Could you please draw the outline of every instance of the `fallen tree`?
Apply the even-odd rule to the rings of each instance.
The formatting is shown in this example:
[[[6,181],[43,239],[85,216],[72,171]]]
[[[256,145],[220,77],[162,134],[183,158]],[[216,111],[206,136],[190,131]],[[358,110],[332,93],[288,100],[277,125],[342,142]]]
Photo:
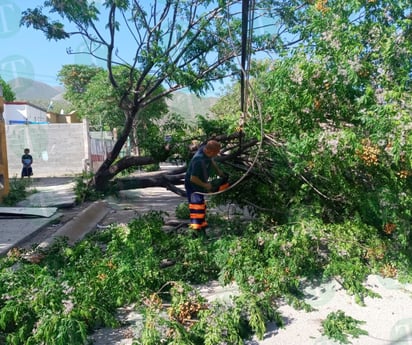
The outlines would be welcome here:
[[[173,169],[163,170],[142,174],[131,174],[130,176],[114,178],[110,184],[110,190],[115,191],[153,187],[163,187],[181,196],[187,196],[183,187],[186,170],[186,164]],[[229,169],[244,172],[249,168],[251,163],[250,156],[252,150],[255,150],[258,143],[257,139],[251,139],[245,140],[241,131],[228,136],[219,136],[212,138],[221,142],[222,146],[221,155],[214,159],[220,164],[225,165]],[[134,165],[144,166],[144,165],[157,163],[152,157],[128,157],[134,159]],[[192,156],[195,153],[199,146],[193,146],[190,148]],[[117,175],[117,172],[112,172],[113,177]]]

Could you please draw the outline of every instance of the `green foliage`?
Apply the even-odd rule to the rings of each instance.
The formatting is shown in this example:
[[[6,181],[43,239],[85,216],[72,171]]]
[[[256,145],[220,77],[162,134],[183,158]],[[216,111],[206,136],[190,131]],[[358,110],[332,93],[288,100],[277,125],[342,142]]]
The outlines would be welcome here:
[[[274,317],[273,306],[265,296],[257,297],[238,298],[235,303],[236,307],[209,306],[194,288],[180,280],[203,282],[216,278],[216,268],[213,257],[213,245],[185,236],[168,236],[161,229],[162,221],[161,214],[152,213],[131,222],[128,226],[121,225],[91,235],[73,247],[68,247],[65,241],[56,242],[46,253],[40,264],[36,265],[24,261],[18,253],[2,260],[0,280],[0,329],[6,336],[9,344],[34,344],[46,340],[51,344],[83,344],[87,333],[97,326],[117,326],[114,317],[115,308],[134,301],[144,307],[146,325],[141,334],[143,343],[153,344],[161,338],[177,334],[182,344],[196,343],[205,336],[206,343],[212,343],[217,331],[215,327],[211,327],[210,319],[226,321],[219,324],[221,334],[225,334],[228,340],[237,338],[239,342],[253,330],[261,336],[265,328],[265,322]],[[162,270],[159,264],[166,257],[176,261],[176,265]],[[171,302],[167,311],[168,319],[158,309],[165,309],[164,303]],[[162,324],[170,328],[169,335],[161,334]],[[187,316],[192,316],[194,320],[187,323]],[[10,269],[18,262],[18,269]],[[181,247],[187,248],[183,254]]]
[[[145,136],[147,127],[153,125],[152,120],[161,117],[166,111],[165,98],[177,91],[186,90],[198,96],[214,89],[214,82],[240,74],[237,58],[241,53],[241,16],[238,8],[240,0],[229,3],[218,1],[189,2],[181,0],[173,2],[155,0],[148,11],[143,3],[138,5],[141,9],[136,12],[136,4],[126,1],[110,1],[110,11],[100,11],[96,2],[73,3],[66,0],[57,2],[45,1],[42,6],[22,12],[21,24],[44,33],[47,39],[61,40],[79,36],[83,39],[88,54],[107,63],[107,70],[103,72],[100,68],[69,65],[59,75],[64,84],[69,83],[68,96],[82,117],[90,118],[93,126],[119,128],[118,140],[111,153],[95,176],[96,189],[103,189],[114,172],[121,172],[112,166],[124,147],[130,142],[133,148],[140,148],[141,141],[152,142],[142,151],[149,152],[150,146],[158,146],[154,137]],[[253,51],[276,50],[283,46],[281,39],[273,39],[263,28],[254,32]],[[272,2],[273,8],[265,19],[278,26],[278,15],[283,13],[284,2]],[[255,6],[256,10],[267,14],[267,3],[260,3]],[[117,42],[119,36],[131,44],[126,48]],[[290,12],[295,5],[287,5]],[[159,153],[158,147],[152,151]],[[285,34],[283,38],[287,39],[289,35]],[[131,159],[126,164],[133,164]],[[103,29],[101,23],[107,24]],[[265,22],[264,27],[271,26]]]
[[[144,153],[151,156],[159,162],[174,158],[186,161],[189,153],[186,144],[188,133],[193,132],[193,128],[187,124],[181,115],[173,113],[147,124],[145,133],[139,137],[139,144],[142,151]]]
[[[79,103],[82,96],[87,90],[89,85],[94,77],[104,70],[98,67],[88,66],[75,64],[77,65],[64,65],[59,72],[58,77],[65,87],[66,91],[64,97],[75,105]],[[86,114],[79,114],[84,116],[88,114]]]
[[[113,130],[115,127],[120,133],[124,127],[125,120],[124,111],[121,106],[122,98],[126,90],[138,77],[137,72],[134,77],[131,77],[128,70],[120,67],[113,67],[113,73],[119,83],[117,87],[113,87],[107,78],[107,71],[102,68],[94,67],[83,65],[65,65],[59,73],[59,78],[65,86],[67,90],[65,96],[72,104],[80,118],[87,118],[90,122],[91,127],[97,130]],[[162,99],[141,110],[139,117],[134,124],[134,132],[139,132],[144,133],[143,128],[151,121],[159,118],[166,113],[167,108],[163,99]],[[158,88],[153,94],[158,94],[164,89]]]
[[[350,222],[340,225],[325,224],[316,218],[288,225],[272,226],[264,218],[245,223],[231,219],[212,219],[210,225],[221,230],[215,239],[193,238],[185,234],[166,234],[162,229],[163,222],[162,213],[152,212],[133,220],[128,224],[121,224],[90,234],[74,246],[68,246],[64,238],[42,253],[43,259],[37,265],[27,261],[18,249],[0,260],[0,331],[11,345],[36,344],[48,338],[50,344],[84,344],[85,337],[97,327],[117,327],[116,308],[133,303],[144,316],[143,324],[135,339],[143,344],[158,344],[163,341],[172,344],[216,344],[218,340],[239,345],[253,333],[261,339],[265,332],[267,322],[274,321],[279,326],[283,325],[276,302],[281,297],[296,308],[311,309],[304,301],[303,288],[313,280],[340,277],[342,285],[350,293],[359,296],[359,300],[365,295],[376,297],[374,293],[365,289],[361,283],[369,273],[391,273],[390,266],[400,269],[403,258],[395,258],[397,248],[392,247],[391,240],[382,236],[372,227]],[[192,284],[202,284],[217,280],[223,285],[236,283],[237,293],[226,301],[207,302]],[[362,334],[350,320],[338,314],[325,323],[324,327],[333,334]],[[410,265],[404,261],[405,275],[411,274]],[[174,264],[163,267],[162,263],[166,259]]]
[[[13,102],[15,99],[15,94],[12,90],[9,84],[8,84],[0,77],[0,85],[2,89],[3,93],[3,100],[6,102]]]
[[[189,207],[187,202],[182,202],[176,207],[175,214],[178,219],[184,219],[188,220],[190,216],[190,214]]]
[[[323,333],[330,338],[344,344],[350,343],[348,336],[353,336],[351,337],[357,338],[361,335],[368,335],[368,332],[358,327],[361,324],[366,323],[358,320],[346,315],[343,311],[339,310],[336,312],[331,312],[323,322],[322,320]]]
[[[250,148],[228,165],[227,170],[234,181],[244,178],[239,186],[213,198],[215,204],[234,202],[255,208],[256,219],[245,224],[240,217],[208,217],[214,241],[180,235],[168,236],[162,232],[160,215],[151,215],[94,235],[73,248],[59,247],[45,261],[48,269],[31,272],[25,262],[14,277],[9,271],[0,285],[0,327],[15,344],[31,335],[36,321],[42,318],[45,307],[62,314],[62,304],[56,303],[66,286],[75,287],[75,292],[63,297],[77,302],[70,314],[89,330],[96,326],[115,324],[113,312],[117,306],[131,302],[141,305],[145,316],[144,326],[139,339],[143,344],[214,344],[223,341],[238,345],[253,331],[262,338],[265,322],[272,319],[279,320],[273,301],[281,297],[297,308],[311,309],[303,298],[302,287],[313,280],[338,278],[343,287],[361,304],[366,296],[377,296],[362,284],[369,273],[411,281],[412,140],[410,135],[411,91],[411,39],[410,4],[406,1],[374,1],[339,0],[331,2],[272,2],[272,14],[300,43],[278,53],[278,59],[251,65],[250,104],[243,130],[242,144],[258,141],[261,145]],[[198,127],[184,126],[178,117],[141,123],[136,115],[160,97],[153,85],[168,85],[170,92],[184,86],[199,94],[211,87],[208,81],[218,79],[235,67],[232,60],[232,42],[227,42],[227,32],[240,33],[240,20],[221,21],[220,17],[231,12],[219,2],[219,18],[211,16],[207,2],[203,17],[192,18],[186,2],[177,1],[174,8],[190,23],[197,23],[198,32],[186,32],[185,19],[160,32],[151,27],[143,11],[134,12],[135,26],[150,30],[150,42],[142,42],[137,60],[118,69],[109,69],[113,88],[94,89],[101,99],[121,99],[128,123],[145,131],[134,138],[143,151],[160,160],[171,152],[187,160],[188,136],[202,141],[209,136],[231,133],[238,127],[240,95],[236,85],[215,107],[217,121],[198,116]],[[224,285],[236,282],[241,295],[227,304],[206,304],[187,283],[205,283],[217,279]],[[344,343],[348,335],[357,336],[363,334],[356,321],[339,311],[330,315],[324,323],[325,334]],[[90,4],[89,14],[79,15],[79,7],[63,0],[61,10],[83,28],[97,15]],[[287,47],[286,39],[265,33],[253,39],[255,46]],[[39,13],[27,13],[22,22],[36,27]],[[216,68],[208,69],[210,52],[219,58]],[[44,274],[53,276],[40,279],[42,286],[37,286],[33,277]],[[166,258],[176,264],[163,269],[159,265]],[[96,85],[107,85],[102,75],[96,73]],[[84,328],[60,321],[78,333]],[[178,41],[166,47],[168,33]],[[6,273],[11,260],[0,264]],[[88,195],[83,184],[78,194]],[[264,1],[255,5],[263,8],[269,4]],[[49,284],[53,293],[42,292]],[[183,60],[177,61],[170,56],[179,56]],[[174,47],[179,47],[179,54],[175,55]],[[129,7],[122,1],[122,10]]]
[[[89,182],[93,175],[91,174],[86,173],[82,173],[82,174],[75,178],[75,185],[74,190],[76,198],[76,202],[78,203],[82,203],[86,201],[94,201],[99,199],[102,197],[102,193],[97,191],[93,188],[90,186]],[[108,190],[106,190],[106,194],[107,193],[111,192]]]
[[[236,129],[237,121],[233,121],[233,117],[229,117],[224,119],[218,119],[216,120],[204,117],[205,116],[198,115],[196,118],[198,127],[202,129],[202,134],[205,139],[217,136],[225,133],[228,134],[233,133]]]
[[[6,205],[7,206],[13,206],[17,204],[18,202],[23,200],[27,197],[29,193],[28,188],[31,184],[31,180],[29,179],[23,179],[15,177],[9,180],[9,192],[2,200],[2,204]]]
[[[392,1],[361,3],[355,1],[310,2],[292,14],[289,21],[302,36],[300,44],[275,60],[252,64],[249,98],[251,103],[244,128],[245,142],[250,138],[260,138],[263,129],[262,148],[258,151],[249,149],[244,168],[248,168],[255,154],[259,154],[252,170],[240,186],[218,197],[219,202],[234,202],[253,206],[257,213],[264,215],[268,222],[283,225],[312,221],[313,217],[329,226],[350,226],[357,235],[356,242],[363,238],[362,232],[373,232],[382,236],[401,258],[397,264],[403,267],[411,244],[410,229],[412,200],[411,196],[411,137],[407,134],[410,123],[411,60],[405,57],[412,53],[412,42],[407,38],[410,31],[410,20],[403,15],[411,10],[405,2]],[[230,118],[240,97],[236,85],[214,108],[217,115]],[[361,269],[354,269],[357,281],[366,273]],[[234,181],[243,177],[243,173],[230,171]],[[361,266],[361,259],[350,262],[355,268]],[[388,259],[382,266],[391,265]]]
[[[143,169],[144,171],[149,172],[158,171],[160,169],[160,165],[156,163],[157,164],[153,164],[145,165]]]

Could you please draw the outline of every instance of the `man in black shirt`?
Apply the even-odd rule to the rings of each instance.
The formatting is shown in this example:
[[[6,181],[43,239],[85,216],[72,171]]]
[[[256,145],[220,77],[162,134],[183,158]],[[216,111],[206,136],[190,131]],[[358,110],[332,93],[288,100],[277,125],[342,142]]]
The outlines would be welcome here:
[[[204,145],[200,147],[191,160],[188,166],[185,178],[185,187],[188,199],[190,214],[190,228],[199,232],[204,231],[208,225],[206,221],[206,206],[204,198],[204,194],[212,191],[213,186],[208,180],[213,170],[221,177],[225,176],[223,172],[218,167],[213,158],[219,154],[221,148],[220,143],[214,140],[210,140]]]
[[[28,148],[24,148],[24,153],[21,158],[21,163],[22,161],[23,166],[21,174],[21,178],[24,178],[26,175],[29,179],[33,174],[32,166],[33,160],[33,159],[31,155],[30,156],[30,151]]]

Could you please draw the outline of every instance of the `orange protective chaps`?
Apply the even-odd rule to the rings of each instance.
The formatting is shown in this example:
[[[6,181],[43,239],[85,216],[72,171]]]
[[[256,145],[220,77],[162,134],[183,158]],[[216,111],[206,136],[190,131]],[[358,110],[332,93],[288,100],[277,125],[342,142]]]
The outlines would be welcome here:
[[[204,201],[204,199],[202,203],[189,203],[190,219],[190,227],[195,230],[200,230],[208,225],[205,219],[206,217],[206,205]]]

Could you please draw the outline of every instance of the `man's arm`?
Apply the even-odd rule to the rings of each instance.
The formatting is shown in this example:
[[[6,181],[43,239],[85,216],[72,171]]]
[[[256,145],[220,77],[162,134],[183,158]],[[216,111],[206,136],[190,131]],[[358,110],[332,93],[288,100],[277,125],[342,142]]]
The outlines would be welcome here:
[[[200,180],[197,176],[193,175],[190,178],[190,182],[203,188],[208,191],[210,191],[212,189],[212,185],[210,183],[206,183]]]
[[[213,159],[211,160],[214,170],[215,168],[216,173],[221,177],[224,177],[225,175],[222,170],[221,170]]]

